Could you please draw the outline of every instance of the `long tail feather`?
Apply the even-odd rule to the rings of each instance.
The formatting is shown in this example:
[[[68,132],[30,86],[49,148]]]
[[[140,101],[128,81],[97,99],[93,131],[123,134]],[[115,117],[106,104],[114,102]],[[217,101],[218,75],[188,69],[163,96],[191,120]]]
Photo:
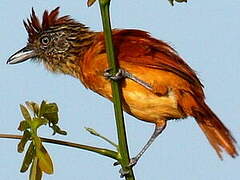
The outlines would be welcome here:
[[[220,120],[208,106],[203,102],[201,102],[201,106],[200,108],[201,110],[194,108],[192,110],[193,115],[195,118],[198,124],[204,133],[215,150],[220,158],[222,159],[222,155],[221,155],[223,148],[230,156],[234,157],[233,158],[237,156],[238,154],[236,147],[236,141],[232,135],[231,134],[231,133]]]

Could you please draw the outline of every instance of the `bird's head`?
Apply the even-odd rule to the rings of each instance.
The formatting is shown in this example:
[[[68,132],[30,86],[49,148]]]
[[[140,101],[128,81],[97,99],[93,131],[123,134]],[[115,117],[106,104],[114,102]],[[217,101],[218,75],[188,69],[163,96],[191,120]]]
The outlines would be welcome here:
[[[30,17],[27,21],[23,21],[25,28],[28,34],[28,41],[26,46],[14,54],[8,59],[7,64],[16,64],[25,61],[29,59],[33,59],[34,61],[43,62],[47,68],[51,71],[56,72],[60,72],[68,74],[71,74],[73,70],[70,68],[80,59],[83,54],[89,47],[93,41],[95,33],[91,31],[85,26],[83,24],[79,23],[67,16],[58,17],[59,11],[59,7],[58,7],[49,13],[45,10],[41,24],[33,9]]]

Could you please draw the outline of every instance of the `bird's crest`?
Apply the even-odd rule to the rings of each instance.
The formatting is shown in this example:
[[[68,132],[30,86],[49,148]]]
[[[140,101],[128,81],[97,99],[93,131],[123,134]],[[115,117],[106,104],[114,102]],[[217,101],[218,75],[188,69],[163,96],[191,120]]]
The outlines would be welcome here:
[[[49,13],[47,10],[44,11],[42,19],[42,23],[41,24],[35,13],[34,9],[32,7],[32,15],[31,13],[29,20],[28,18],[26,23],[26,21],[23,21],[25,28],[28,33],[30,42],[33,40],[36,35],[44,31],[45,30],[49,29],[49,27],[58,25],[63,24],[69,24],[74,22],[75,21],[68,16],[66,16],[58,17],[59,11],[59,7],[57,7]]]

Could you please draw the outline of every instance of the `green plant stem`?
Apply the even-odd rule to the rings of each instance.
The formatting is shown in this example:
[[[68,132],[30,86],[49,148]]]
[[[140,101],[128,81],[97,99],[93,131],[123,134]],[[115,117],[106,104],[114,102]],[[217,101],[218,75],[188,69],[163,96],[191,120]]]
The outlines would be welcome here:
[[[135,180],[132,168],[128,166],[130,160],[129,157],[129,153],[128,149],[127,142],[125,127],[123,114],[121,102],[121,89],[119,83],[120,82],[114,81],[111,82],[112,92],[112,99],[114,106],[115,115],[117,130],[118,137],[119,151],[121,159],[119,161],[122,167],[123,171],[129,171],[129,175],[125,176],[126,180]],[[99,3],[100,7],[103,26],[105,40],[106,50],[108,58],[108,61],[109,67],[112,71],[112,72],[114,76],[118,71],[118,65],[117,61],[115,61],[114,49],[113,45],[110,19],[109,10],[110,4],[110,0],[99,0]]]
[[[89,146],[75,143],[69,142],[58,140],[46,138],[39,137],[42,141],[43,142],[55,144],[60,145],[71,147],[72,147],[76,148],[93,152],[106,156],[113,159],[118,160],[119,158],[118,153],[114,151],[108,149],[95,147],[93,146]],[[20,139],[23,137],[19,135],[5,134],[0,134],[0,138],[16,139]]]

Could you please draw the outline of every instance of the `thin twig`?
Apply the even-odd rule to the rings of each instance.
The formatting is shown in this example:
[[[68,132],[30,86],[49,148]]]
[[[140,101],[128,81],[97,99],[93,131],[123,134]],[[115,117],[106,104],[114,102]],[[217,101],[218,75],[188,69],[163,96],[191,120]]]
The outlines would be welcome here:
[[[118,160],[118,153],[114,151],[108,149],[95,147],[93,146],[84,145],[76,143],[65,141],[53,139],[46,138],[40,137],[42,141],[46,143],[50,143],[59,145],[71,147],[76,148],[93,152],[109,157],[113,159]],[[23,137],[20,135],[4,134],[0,134],[0,138],[16,139],[20,139]]]

